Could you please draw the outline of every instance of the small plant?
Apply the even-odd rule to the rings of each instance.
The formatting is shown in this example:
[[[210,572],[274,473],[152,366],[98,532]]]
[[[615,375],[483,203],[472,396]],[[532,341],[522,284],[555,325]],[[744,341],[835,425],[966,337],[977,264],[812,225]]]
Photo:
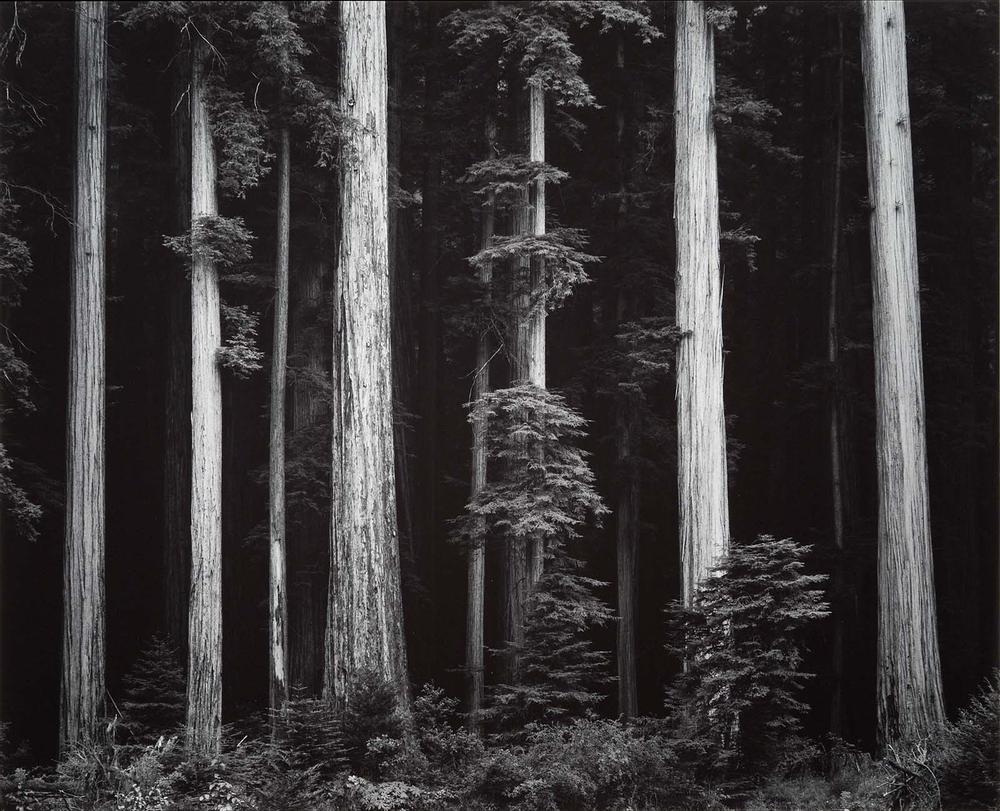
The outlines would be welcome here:
[[[314,769],[320,777],[332,778],[346,770],[347,764],[341,721],[330,702],[321,699],[308,696],[302,688],[294,688],[291,699],[277,718],[276,746],[280,755],[290,768],[299,770]]]
[[[997,766],[1000,761],[1000,672],[996,671],[983,688],[960,713],[956,722],[947,724],[936,765],[937,777],[945,808],[997,808],[1000,803],[1000,777]]]
[[[123,714],[123,727],[128,730],[134,740],[141,743],[152,743],[160,736],[176,729],[183,723],[186,703],[186,680],[176,648],[165,637],[153,636],[124,678],[124,693],[121,707]]]
[[[811,674],[801,673],[803,627],[829,614],[822,593],[817,587],[827,576],[804,573],[804,558],[810,548],[788,539],[778,540],[765,534],[752,544],[735,545],[713,574],[702,583],[691,606],[673,605],[669,610],[671,641],[669,648],[683,658],[686,668],[667,692],[667,708],[677,724],[685,727],[692,747],[700,743],[714,768],[728,772],[766,771],[779,764],[797,743],[801,716],[808,708],[797,696]]]
[[[369,776],[377,776],[385,759],[382,752],[386,747],[376,747],[376,751],[369,751],[369,742],[384,738],[394,740],[401,739],[403,734],[403,720],[399,713],[396,688],[373,671],[359,675],[353,682],[349,690],[350,698],[343,711],[342,722],[344,750],[354,771]]]

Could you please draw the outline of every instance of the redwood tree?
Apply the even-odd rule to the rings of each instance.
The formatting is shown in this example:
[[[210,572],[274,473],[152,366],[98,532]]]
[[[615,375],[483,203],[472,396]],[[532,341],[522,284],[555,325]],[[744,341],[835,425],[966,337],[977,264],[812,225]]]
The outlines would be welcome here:
[[[187,728],[188,744],[193,753],[211,754],[218,751],[221,736],[222,662],[221,588],[222,584],[221,550],[222,542],[222,391],[218,351],[221,345],[220,301],[218,271],[208,254],[193,247],[191,255],[192,436],[191,503],[191,583],[189,611]],[[205,90],[211,48],[201,35],[192,36],[192,64],[190,85],[191,135],[191,215],[193,228],[203,219],[217,216],[216,161]]]
[[[870,201],[876,408],[876,445],[879,503],[878,538],[878,598],[877,688],[878,734],[881,745],[920,741],[935,731],[944,719],[929,515],[919,286],[903,2],[873,0],[862,5],[862,61]]]
[[[354,119],[346,137],[349,146],[340,167],[340,240],[333,295],[332,496],[330,571],[325,660],[325,694],[347,704],[354,679],[372,673],[397,687],[401,704],[409,703],[400,586],[393,449],[390,286],[388,258],[387,97],[386,4],[345,0],[341,8],[340,104]]]
[[[676,324],[682,335],[677,351],[676,374],[679,521],[683,600],[689,606],[698,584],[729,549],[729,521],[725,416],[723,400],[722,297],[719,253],[719,210],[716,145],[713,117],[715,82],[713,31],[706,14],[705,2],[697,1],[676,4],[675,97],[675,134],[676,150],[674,212],[677,256],[676,277]]]
[[[66,748],[93,738],[103,703],[105,688],[105,225],[108,62],[106,36],[108,6],[103,2],[83,2],[76,4],[76,149],[74,186],[67,420],[64,598],[60,732],[61,745]]]

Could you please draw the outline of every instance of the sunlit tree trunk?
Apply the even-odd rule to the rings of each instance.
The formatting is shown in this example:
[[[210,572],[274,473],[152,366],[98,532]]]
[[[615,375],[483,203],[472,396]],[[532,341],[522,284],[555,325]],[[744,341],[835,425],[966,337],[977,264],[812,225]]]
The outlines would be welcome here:
[[[275,272],[275,296],[272,362],[270,388],[269,501],[269,552],[270,574],[269,627],[270,675],[269,682],[270,706],[272,714],[282,710],[288,699],[288,617],[286,567],[285,470],[285,391],[288,331],[290,203],[290,138],[287,126],[279,132],[277,238]]]
[[[60,728],[63,749],[94,738],[105,691],[105,225],[108,64],[106,40],[107,3],[83,2],[76,4],[76,136],[70,312],[64,579],[64,602]]]
[[[191,413],[192,468],[191,483],[191,583],[189,609],[187,731],[189,749],[196,754],[214,754],[219,750],[221,732],[222,606],[221,598],[222,578],[221,554],[222,538],[222,389],[217,353],[221,345],[219,282],[215,264],[193,251],[191,277],[192,404]],[[217,216],[216,163],[205,93],[210,48],[201,36],[193,36],[190,91],[191,127],[191,215],[193,224],[202,218]]]
[[[903,3],[886,0],[871,0],[862,5],[862,56],[870,202],[876,402],[876,444],[879,498],[878,553],[879,616],[877,698],[879,739],[882,746],[924,740],[944,720],[929,516],[919,290]]]
[[[180,260],[168,270],[166,297],[167,317],[163,499],[164,506],[163,587],[163,630],[182,651],[186,651],[189,585],[190,545],[191,361],[191,294],[186,262]],[[169,146],[175,201],[173,232],[180,234],[189,227],[191,219],[190,147],[188,85],[190,77],[190,62],[178,58],[173,65],[170,104],[171,125]]]
[[[707,19],[703,1],[676,4],[675,97],[676,156],[674,210],[677,252],[676,283],[676,324],[684,334],[677,348],[676,391],[677,408],[679,520],[683,601],[690,604],[698,584],[728,551],[729,527],[725,414],[723,401],[722,298],[719,256],[719,218],[716,143],[712,113],[715,92],[713,31]]]
[[[326,694],[347,703],[353,679],[365,672],[374,672],[398,688],[401,704],[408,705],[408,685],[400,592],[392,432],[391,325],[388,257],[386,16],[384,3],[342,1],[341,103],[363,126],[352,133],[353,159],[340,165],[341,233],[334,292],[331,556],[325,678]]]

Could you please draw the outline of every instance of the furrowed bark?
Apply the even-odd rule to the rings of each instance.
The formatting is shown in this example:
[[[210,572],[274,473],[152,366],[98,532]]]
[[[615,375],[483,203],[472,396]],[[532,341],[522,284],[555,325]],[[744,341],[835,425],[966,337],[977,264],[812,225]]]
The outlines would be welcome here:
[[[341,232],[334,292],[331,556],[325,678],[325,693],[340,703],[349,703],[353,679],[368,671],[396,686],[400,703],[406,710],[409,699],[401,601],[393,468],[390,293],[387,206],[387,100],[385,4],[346,0],[342,2],[341,103],[363,127],[352,132],[352,160],[343,163],[340,170]]]
[[[877,653],[878,738],[881,746],[915,743],[932,734],[944,720],[929,516],[919,290],[903,2],[873,0],[862,5],[861,37],[870,202],[876,402],[876,444],[879,499],[878,544],[879,615]]]
[[[63,751],[94,738],[105,692],[105,247],[107,103],[108,70],[106,36],[108,6],[103,2],[83,2],[76,4],[76,153],[74,185],[67,420],[66,499],[60,741]]]
[[[285,467],[285,390],[288,330],[290,198],[290,139],[288,127],[283,127],[279,135],[277,237],[275,273],[275,302],[270,397],[269,494],[269,552],[270,574],[269,627],[270,674],[269,688],[272,723],[288,701],[288,607],[286,569]]]
[[[192,447],[191,508],[191,578],[188,640],[187,741],[190,752],[209,756],[218,752],[221,738],[222,660],[221,594],[222,582],[222,396],[220,368],[217,354],[221,344],[219,280],[214,264],[193,250],[191,278],[191,335],[192,381],[191,435]],[[216,164],[205,91],[210,50],[203,38],[192,37],[192,68],[190,90],[191,122],[191,213],[193,225],[201,218],[217,216]]]
[[[684,333],[677,350],[678,476],[679,518],[683,602],[690,606],[698,584],[728,551],[729,523],[725,418],[723,401],[722,294],[719,255],[719,214],[715,132],[712,116],[715,89],[713,32],[706,17],[705,3],[699,1],[676,4],[675,110],[676,146],[674,211],[677,253],[676,284],[676,324]]]

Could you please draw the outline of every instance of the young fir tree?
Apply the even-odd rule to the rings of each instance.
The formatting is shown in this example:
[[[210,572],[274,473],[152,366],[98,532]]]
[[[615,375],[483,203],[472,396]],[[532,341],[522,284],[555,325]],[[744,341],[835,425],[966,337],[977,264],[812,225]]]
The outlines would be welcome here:
[[[593,106],[596,102],[580,73],[581,59],[574,51],[569,33],[574,26],[595,24],[603,34],[616,27],[636,32],[647,41],[656,35],[643,6],[608,1],[588,3],[491,3],[485,8],[455,11],[444,22],[453,35],[452,49],[483,65],[482,75],[493,75],[497,65],[506,66],[503,77],[513,114],[507,148],[469,168],[467,179],[477,184],[477,193],[508,215],[510,236],[494,237],[492,247],[485,247],[470,260],[482,279],[492,269],[507,268],[494,300],[504,303],[493,310],[506,335],[512,379],[545,388],[546,314],[570,295],[574,286],[588,279],[582,265],[595,259],[582,253],[582,232],[568,228],[547,229],[545,186],[566,176],[545,163],[546,107],[554,106],[564,127],[573,132],[579,125],[566,111]],[[540,536],[514,540],[504,551],[503,635],[515,652],[521,648],[527,599],[544,569],[544,545]],[[515,678],[519,659],[516,653],[508,658],[508,677]],[[493,105],[497,87],[486,87],[487,105]]]
[[[520,657],[518,677],[490,690],[486,716],[504,731],[514,731],[529,722],[577,717],[603,699],[602,689],[608,681],[609,656],[595,649],[586,634],[594,627],[610,620],[613,612],[593,594],[603,583],[581,575],[581,563],[569,554],[566,546],[579,538],[582,527],[607,512],[594,487],[594,476],[578,444],[586,422],[558,395],[527,383],[486,393],[472,406],[470,420],[487,424],[487,451],[496,475],[479,490],[456,525],[456,538],[467,544],[481,543],[482,526],[489,527],[491,538],[506,545],[534,537],[542,538],[548,565],[528,603],[522,643],[504,653]]]
[[[765,534],[752,544],[734,545],[712,573],[700,583],[691,603],[674,603],[669,610],[671,633],[670,649],[683,658],[686,668],[667,690],[667,708],[675,718],[689,724],[690,743],[703,742],[709,765],[724,770],[746,771],[772,766],[796,744],[801,717],[808,708],[799,697],[803,684],[812,675],[799,671],[803,658],[802,630],[810,623],[829,614],[823,593],[817,586],[826,580],[826,575],[806,574],[804,558],[810,549],[789,539],[778,540]]]
[[[124,678],[121,706],[124,724],[135,740],[141,743],[154,742],[158,736],[176,730],[184,722],[185,708],[185,674],[177,649],[171,641],[162,637],[154,636],[140,654]]]

